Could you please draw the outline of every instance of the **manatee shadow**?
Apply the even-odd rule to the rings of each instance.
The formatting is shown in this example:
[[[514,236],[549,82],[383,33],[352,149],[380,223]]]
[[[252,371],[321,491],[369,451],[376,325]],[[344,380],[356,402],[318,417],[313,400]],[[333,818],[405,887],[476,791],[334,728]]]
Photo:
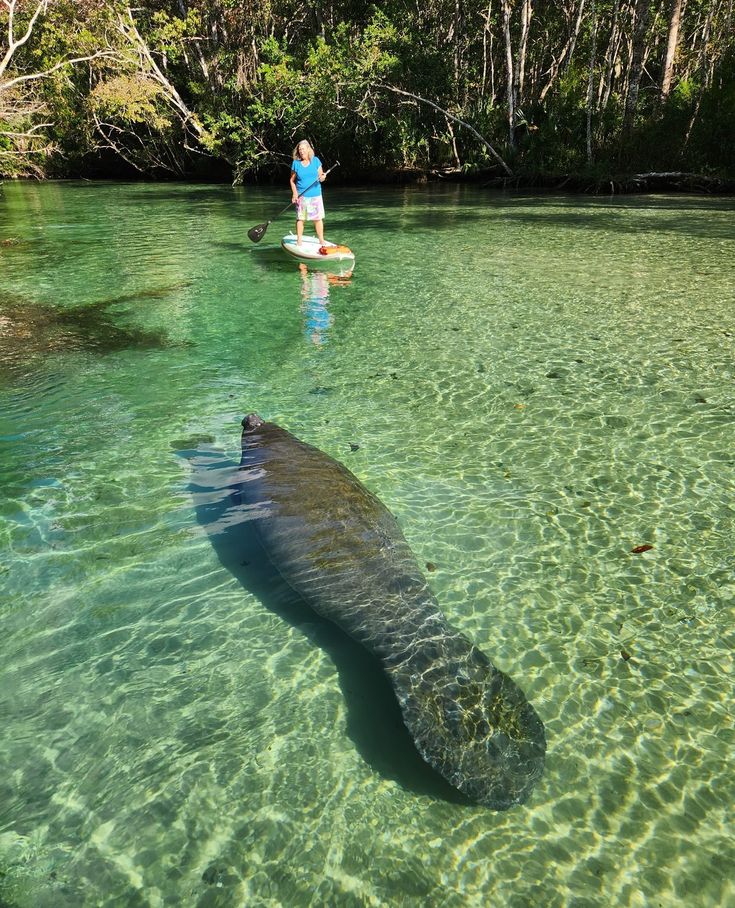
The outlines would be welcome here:
[[[731,200],[678,198],[674,203],[670,199],[636,195],[610,198],[585,195],[532,194],[496,190],[470,191],[448,187],[412,188],[391,198],[380,195],[369,204],[351,190],[339,196],[338,215],[348,220],[354,211],[359,212],[360,231],[410,230],[429,229],[442,232],[468,226],[479,228],[500,220],[505,224],[514,222],[525,226],[623,233],[636,232],[655,235],[663,233],[712,239],[730,239],[734,234],[729,220],[712,222],[707,216],[714,212],[732,212],[735,208]],[[639,212],[653,212],[661,215],[649,220],[637,216]],[[477,207],[484,201],[486,208]],[[329,222],[338,227],[334,218]]]
[[[283,252],[280,246],[281,237],[290,230],[288,225],[280,227],[276,226],[257,244],[247,238],[243,233],[242,239],[224,240],[212,240],[209,245],[213,248],[246,253],[256,259],[269,256],[283,260]],[[246,222],[251,226],[254,226],[250,222]]]
[[[249,253],[252,261],[258,265],[266,267],[270,270],[274,267],[278,268],[279,270],[292,272],[299,263],[292,259],[281,249],[280,243],[274,237],[271,243],[264,242],[262,246],[254,246],[250,245]]]
[[[183,199],[189,202],[202,203],[223,202],[229,204],[235,201],[235,194],[231,185],[227,184],[208,184],[188,183],[136,183],[128,184],[132,188],[125,192],[122,203],[127,205],[131,203],[135,205],[154,201],[179,202]]]
[[[396,782],[405,790],[455,804],[468,805],[472,802],[448,783],[421,758],[405,725],[395,696],[378,660],[335,625],[319,616],[291,589],[268,559],[257,537],[254,521],[247,518],[248,506],[239,501],[237,464],[218,451],[200,445],[196,450],[177,450],[176,454],[190,461],[192,473],[188,489],[193,498],[197,521],[204,528],[221,563],[264,607],[301,632],[329,655],[335,666],[347,708],[347,733],[365,762],[377,773]]]
[[[210,241],[210,247],[238,253],[247,253],[252,245],[249,241],[236,241]]]
[[[264,239],[261,246],[255,246],[250,240],[212,241],[209,246],[229,252],[248,256],[251,262],[258,266],[265,266],[270,270],[274,267],[282,266],[289,263],[279,245],[274,244],[278,235],[277,230],[273,238]],[[279,270],[289,270],[284,267]]]
[[[707,239],[733,239],[733,229],[730,221],[713,222],[706,217],[713,209],[689,207],[685,210],[670,206],[649,206],[617,203],[609,205],[593,200],[579,203],[579,207],[568,212],[558,211],[545,211],[538,207],[534,211],[506,209],[499,212],[505,223],[512,222],[535,227],[547,227],[586,231],[601,231],[607,233],[653,235],[669,234]],[[647,207],[661,213],[660,217],[647,221],[636,217],[636,213]],[[695,219],[688,219],[683,215],[693,213],[699,216]]]
[[[374,231],[430,229],[440,232],[453,230],[460,226],[482,227],[498,218],[527,225],[627,233],[632,229],[645,234],[657,234],[662,232],[715,239],[733,237],[730,221],[712,223],[706,217],[713,212],[732,212],[735,207],[730,198],[693,197],[677,196],[674,202],[670,197],[634,194],[613,196],[558,193],[552,190],[532,192],[508,189],[480,189],[474,185],[456,184],[448,185],[429,184],[389,189],[382,187],[347,187],[335,195],[328,212],[328,231],[340,232],[343,224],[359,218],[360,232]],[[649,220],[636,217],[638,212],[655,210],[662,216]]]

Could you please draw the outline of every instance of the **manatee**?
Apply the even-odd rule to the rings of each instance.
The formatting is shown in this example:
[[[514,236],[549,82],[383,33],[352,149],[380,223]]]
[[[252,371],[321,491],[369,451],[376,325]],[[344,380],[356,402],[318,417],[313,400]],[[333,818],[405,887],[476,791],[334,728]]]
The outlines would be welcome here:
[[[319,615],[335,623],[379,660],[395,692],[404,721],[422,758],[468,799],[499,811],[525,802],[542,773],[546,746],[543,724],[521,689],[465,636],[448,623],[393,515],[347,468],[319,450],[253,413],[243,419],[242,456],[238,476],[240,495],[269,561],[297,594]]]

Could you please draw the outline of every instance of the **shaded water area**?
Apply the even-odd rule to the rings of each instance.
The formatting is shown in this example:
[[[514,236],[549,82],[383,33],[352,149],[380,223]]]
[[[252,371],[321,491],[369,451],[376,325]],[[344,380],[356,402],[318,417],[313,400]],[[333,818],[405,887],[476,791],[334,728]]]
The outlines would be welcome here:
[[[179,185],[4,184],[0,200],[0,904],[25,908],[103,906],[659,906],[735,904],[733,657],[735,498],[735,201],[688,197],[590,199],[496,195],[465,186],[372,191],[326,187],[327,236],[355,249],[354,274],[300,268],[277,248],[289,219],[278,220],[256,247],[245,232],[283,207],[287,191]],[[228,520],[230,470],[239,460],[240,419],[254,409],[345,464],[395,515],[449,621],[519,683],[544,722],[548,745],[545,772],[526,805],[500,812],[467,803],[417,757],[379,665],[346,636],[308,610],[264,563],[249,532]]]

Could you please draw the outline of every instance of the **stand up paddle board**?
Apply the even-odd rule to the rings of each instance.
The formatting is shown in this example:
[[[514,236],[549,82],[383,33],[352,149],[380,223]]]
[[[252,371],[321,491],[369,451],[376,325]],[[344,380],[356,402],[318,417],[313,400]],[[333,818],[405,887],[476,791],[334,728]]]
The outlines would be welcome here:
[[[299,245],[295,234],[291,233],[283,237],[281,244],[282,249],[295,258],[315,262],[327,263],[331,262],[354,263],[355,259],[354,253],[346,246],[327,241],[322,244],[316,237],[308,236],[302,237],[302,241]]]

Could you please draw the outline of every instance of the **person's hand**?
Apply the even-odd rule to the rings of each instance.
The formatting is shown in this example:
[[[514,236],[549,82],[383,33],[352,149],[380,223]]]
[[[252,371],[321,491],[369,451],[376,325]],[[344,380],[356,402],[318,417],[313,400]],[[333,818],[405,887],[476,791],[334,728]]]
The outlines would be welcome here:
[[[324,173],[319,176],[319,180],[320,182],[324,182],[326,179],[326,173],[325,175]]]

